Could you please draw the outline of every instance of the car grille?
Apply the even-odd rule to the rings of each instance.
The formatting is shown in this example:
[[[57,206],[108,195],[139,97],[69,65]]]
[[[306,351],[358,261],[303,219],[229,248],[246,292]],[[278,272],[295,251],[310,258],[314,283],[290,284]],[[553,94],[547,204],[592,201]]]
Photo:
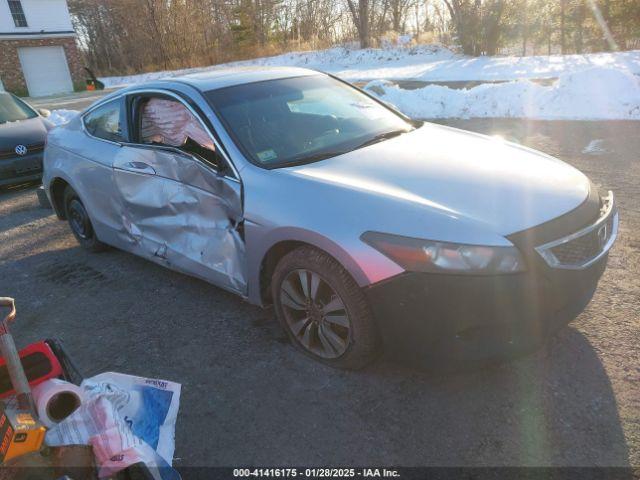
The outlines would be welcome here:
[[[579,266],[597,256],[603,249],[602,241],[607,242],[613,230],[613,214],[605,221],[607,226],[603,236],[599,237],[599,229],[596,229],[580,237],[557,246],[551,249],[553,254],[562,265]]]
[[[39,144],[24,145],[27,147],[27,151],[25,155],[29,155],[41,152],[44,150],[44,143],[37,143]],[[15,148],[7,150],[0,150],[0,160],[19,157],[15,151]]]
[[[573,234],[538,247],[536,249],[550,266],[556,268],[576,269],[585,268],[595,262],[610,249],[617,235],[618,221],[618,215],[614,203],[613,196],[610,192],[607,197],[603,199],[601,215],[595,223]]]
[[[14,167],[10,168],[3,168],[0,164],[0,180],[17,179],[42,173],[42,167],[41,163],[38,159],[37,161],[30,161],[24,165],[22,165],[18,168]]]

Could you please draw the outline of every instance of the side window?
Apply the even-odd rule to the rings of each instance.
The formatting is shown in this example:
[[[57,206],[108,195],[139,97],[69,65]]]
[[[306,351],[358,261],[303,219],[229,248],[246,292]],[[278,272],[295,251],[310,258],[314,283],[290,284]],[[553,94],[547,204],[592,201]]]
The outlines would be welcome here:
[[[84,117],[84,124],[87,132],[93,136],[107,140],[117,142],[125,141],[122,135],[121,122],[121,101],[117,99],[97,108]]]
[[[138,107],[139,129],[139,142],[145,144],[152,144],[169,146],[177,148],[189,153],[195,154],[216,165],[215,145],[212,139],[198,118],[186,107],[180,102],[162,98],[150,98],[140,102]]]

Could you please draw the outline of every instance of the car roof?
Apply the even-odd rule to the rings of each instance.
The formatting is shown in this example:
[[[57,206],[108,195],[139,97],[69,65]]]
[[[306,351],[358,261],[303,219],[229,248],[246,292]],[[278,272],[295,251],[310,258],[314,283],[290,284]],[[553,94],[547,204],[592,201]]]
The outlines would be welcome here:
[[[82,112],[86,113],[127,93],[153,88],[162,88],[178,83],[189,85],[203,92],[239,85],[283,78],[301,77],[312,75],[327,75],[322,72],[310,69],[294,67],[267,67],[254,66],[250,67],[223,67],[191,74],[169,77],[133,84],[109,93],[92,104]]]
[[[189,84],[202,91],[207,91],[237,85],[284,78],[298,77],[319,74],[319,72],[309,69],[293,67],[233,67],[229,68],[223,68],[185,75],[162,80],[167,82],[178,81]]]

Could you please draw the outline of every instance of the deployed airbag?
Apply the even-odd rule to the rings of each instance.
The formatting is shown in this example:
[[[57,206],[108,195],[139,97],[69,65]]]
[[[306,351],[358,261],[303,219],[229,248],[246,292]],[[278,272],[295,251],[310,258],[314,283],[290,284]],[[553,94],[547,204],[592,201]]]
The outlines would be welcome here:
[[[141,109],[141,138],[144,143],[159,143],[177,147],[183,146],[189,137],[204,147],[214,151],[215,147],[212,140],[198,119],[182,104],[176,101],[158,98],[152,98],[145,102]]]

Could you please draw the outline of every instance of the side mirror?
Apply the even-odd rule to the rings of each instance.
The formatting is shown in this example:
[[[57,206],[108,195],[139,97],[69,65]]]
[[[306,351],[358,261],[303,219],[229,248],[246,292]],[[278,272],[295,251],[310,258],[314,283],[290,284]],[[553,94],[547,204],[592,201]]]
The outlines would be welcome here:
[[[38,109],[37,111],[42,117],[46,118],[50,116],[51,115],[51,111],[47,109]]]
[[[182,147],[179,147],[179,150],[204,161],[215,167],[218,176],[223,177],[228,174],[230,167],[224,157],[217,148],[214,150],[204,147],[188,136]]]

